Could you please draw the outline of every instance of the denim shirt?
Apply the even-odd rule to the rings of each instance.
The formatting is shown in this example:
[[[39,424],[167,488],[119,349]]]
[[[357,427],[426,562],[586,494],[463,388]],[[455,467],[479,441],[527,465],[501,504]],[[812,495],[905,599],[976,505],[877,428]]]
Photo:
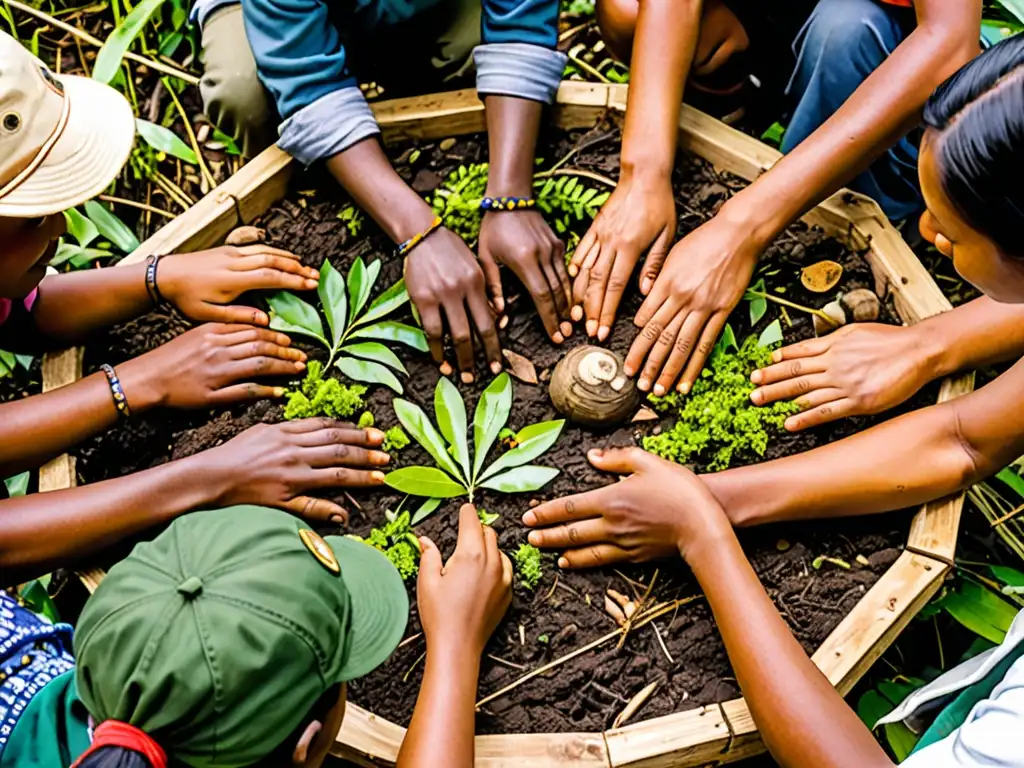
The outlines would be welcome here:
[[[247,34],[262,81],[270,93],[282,118],[279,146],[306,165],[333,156],[365,138],[380,132],[351,68],[340,32],[331,18],[360,18],[360,25],[376,29],[404,22],[435,7],[440,0],[245,0],[242,4]],[[474,50],[478,93],[514,96],[547,103],[553,102],[567,58],[557,50],[559,0],[482,0],[482,44]],[[373,73],[358,73],[367,79]]]

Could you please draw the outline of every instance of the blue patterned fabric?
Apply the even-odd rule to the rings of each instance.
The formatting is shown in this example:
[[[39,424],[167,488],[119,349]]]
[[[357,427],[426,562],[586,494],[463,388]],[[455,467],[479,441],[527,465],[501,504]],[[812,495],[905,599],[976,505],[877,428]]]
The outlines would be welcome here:
[[[0,590],[0,756],[3,752],[15,725],[30,701],[47,683],[74,668],[74,659],[71,653],[73,630],[69,624],[54,624],[24,608],[8,593]]]

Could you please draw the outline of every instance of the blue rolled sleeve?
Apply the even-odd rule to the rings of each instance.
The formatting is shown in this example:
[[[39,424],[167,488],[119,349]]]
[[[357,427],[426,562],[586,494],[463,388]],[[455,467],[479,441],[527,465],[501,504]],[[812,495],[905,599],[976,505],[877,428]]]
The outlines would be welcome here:
[[[474,60],[477,71],[477,90],[480,95],[500,95],[513,96],[548,103],[553,103],[568,58],[557,50],[559,6],[558,0],[483,0],[482,44],[474,50]]]

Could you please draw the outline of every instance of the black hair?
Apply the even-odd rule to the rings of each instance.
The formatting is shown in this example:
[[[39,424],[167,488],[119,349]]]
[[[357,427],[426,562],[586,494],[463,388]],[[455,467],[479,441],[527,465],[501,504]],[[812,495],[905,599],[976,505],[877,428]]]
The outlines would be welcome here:
[[[1024,171],[1024,38],[1024,34],[1003,40],[964,66],[939,86],[924,107],[924,124],[933,130],[932,140],[943,190],[966,222],[993,242],[1007,255],[1024,259],[1024,185],[1020,182]]]
[[[110,746],[101,748],[86,756],[80,763],[80,768],[153,768],[148,759],[138,752],[117,746]]]

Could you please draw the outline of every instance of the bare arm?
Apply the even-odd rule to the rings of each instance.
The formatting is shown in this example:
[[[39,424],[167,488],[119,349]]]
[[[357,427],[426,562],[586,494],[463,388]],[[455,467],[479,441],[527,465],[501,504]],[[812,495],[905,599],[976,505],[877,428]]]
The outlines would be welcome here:
[[[40,332],[52,339],[71,342],[84,338],[92,332],[140,315],[151,308],[152,304],[145,287],[145,263],[119,268],[86,269],[65,274],[49,275],[39,285],[39,295],[33,311],[34,320]]]
[[[1019,358],[1024,354],[1024,306],[997,302],[986,295],[951,311],[923,321],[910,328],[917,329],[917,335],[928,348],[936,349],[930,370],[933,380],[963,370],[969,370]]]

